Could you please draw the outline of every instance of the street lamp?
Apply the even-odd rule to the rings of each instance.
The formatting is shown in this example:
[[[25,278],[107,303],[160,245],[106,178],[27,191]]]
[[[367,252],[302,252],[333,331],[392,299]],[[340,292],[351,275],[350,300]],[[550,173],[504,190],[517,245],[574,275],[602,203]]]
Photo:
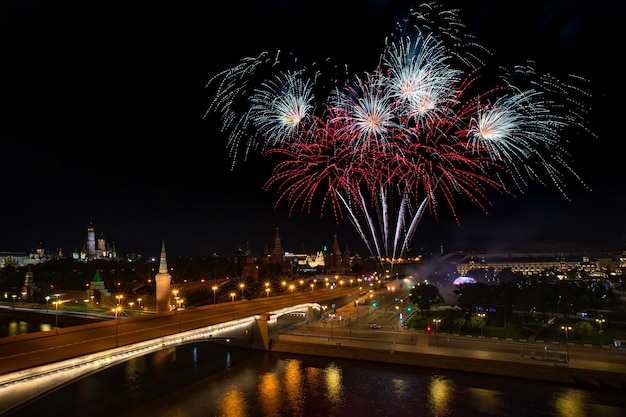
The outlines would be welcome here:
[[[441,321],[441,319],[433,319],[433,323],[435,324],[436,340],[436,346],[439,347],[438,339],[439,329],[439,325]]]
[[[179,291],[178,289],[174,289],[172,292],[174,296],[174,299],[177,300]],[[170,312],[171,310],[171,303],[170,305]]]
[[[113,309],[113,310],[115,314],[115,346],[117,347],[119,346],[118,339],[119,335],[118,330],[118,312],[119,314],[122,310],[122,306],[120,305],[116,305]]]
[[[179,297],[176,297],[177,307],[177,313],[179,317],[179,330],[182,330],[182,315],[181,306],[183,302],[183,299]]]
[[[235,315],[235,306],[234,302],[236,294],[235,292],[231,292],[230,294],[232,301],[232,305],[233,319],[234,321]]]
[[[51,297],[49,295],[45,297],[46,303],[46,312],[47,314],[48,310],[49,301]]]
[[[242,283],[239,285],[241,292],[241,299],[243,302],[243,296],[245,285],[246,284]]]
[[[213,288],[212,289],[214,293],[214,309],[216,306],[216,292],[218,288],[219,287],[215,285],[211,287]]]
[[[55,302],[54,302],[56,310],[55,317],[55,334],[58,334],[58,312],[59,298],[60,294],[55,294]]]
[[[484,330],[484,325],[485,313],[478,313],[477,315],[480,319],[479,325],[480,323],[481,337],[485,338],[484,337],[484,333],[483,328]]]
[[[55,314],[55,334],[58,334],[58,301],[59,300],[53,302],[53,303],[55,306],[56,311]]]
[[[568,331],[573,329],[572,328],[571,326],[561,326],[561,329],[565,330],[566,342],[566,361],[569,362],[569,350]]]
[[[606,322],[606,320],[602,318],[603,319],[595,319],[595,321],[599,324],[600,344],[601,348],[603,345],[603,335],[602,337],[603,332],[602,328],[602,324]]]
[[[142,299],[143,298],[137,298],[138,308],[140,311],[142,308],[141,303]]]

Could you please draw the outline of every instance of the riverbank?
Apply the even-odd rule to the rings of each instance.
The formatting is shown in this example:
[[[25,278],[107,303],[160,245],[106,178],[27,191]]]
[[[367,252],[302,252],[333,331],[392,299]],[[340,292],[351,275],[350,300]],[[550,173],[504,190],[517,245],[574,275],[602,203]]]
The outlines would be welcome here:
[[[341,358],[440,369],[545,381],[563,384],[584,386],[588,388],[626,391],[626,363],[618,364],[608,364],[591,361],[578,360],[574,363],[563,363],[555,361],[545,361],[519,355],[428,346],[424,339],[419,339],[413,344],[407,344],[340,339],[326,340],[312,337],[292,335],[281,335],[269,348],[273,352]]]

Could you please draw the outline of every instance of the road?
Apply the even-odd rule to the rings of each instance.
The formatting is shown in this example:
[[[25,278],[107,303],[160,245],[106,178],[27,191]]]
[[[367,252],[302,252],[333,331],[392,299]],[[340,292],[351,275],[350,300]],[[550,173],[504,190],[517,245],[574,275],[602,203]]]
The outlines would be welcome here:
[[[268,299],[241,300],[193,309],[189,309],[157,315],[148,315],[126,319],[111,320],[95,323],[85,326],[78,326],[58,329],[58,334],[52,331],[34,333],[2,338],[0,340],[0,375],[45,364],[102,351],[147,340],[155,339],[180,332],[204,327],[266,312],[270,310],[279,310],[288,306],[312,302],[323,302],[341,296],[356,297],[358,290],[344,289],[341,293],[324,291],[296,293],[289,295],[272,297]]]

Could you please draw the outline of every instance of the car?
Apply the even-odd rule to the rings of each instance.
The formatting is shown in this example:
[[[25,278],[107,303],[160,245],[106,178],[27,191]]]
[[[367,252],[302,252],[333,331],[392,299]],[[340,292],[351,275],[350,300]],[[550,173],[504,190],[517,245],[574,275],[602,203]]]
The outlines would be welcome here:
[[[374,323],[370,325],[370,328],[373,329],[379,329],[382,327],[378,324]]]

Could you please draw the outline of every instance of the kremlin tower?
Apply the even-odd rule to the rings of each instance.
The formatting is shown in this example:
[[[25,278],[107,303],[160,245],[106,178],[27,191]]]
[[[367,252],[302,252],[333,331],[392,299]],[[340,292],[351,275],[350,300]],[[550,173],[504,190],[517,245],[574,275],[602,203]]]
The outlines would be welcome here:
[[[163,242],[160,256],[159,273],[155,276],[156,286],[156,312],[157,314],[169,311],[170,309],[170,300],[171,274],[169,274],[167,264],[165,247],[165,243]]]

